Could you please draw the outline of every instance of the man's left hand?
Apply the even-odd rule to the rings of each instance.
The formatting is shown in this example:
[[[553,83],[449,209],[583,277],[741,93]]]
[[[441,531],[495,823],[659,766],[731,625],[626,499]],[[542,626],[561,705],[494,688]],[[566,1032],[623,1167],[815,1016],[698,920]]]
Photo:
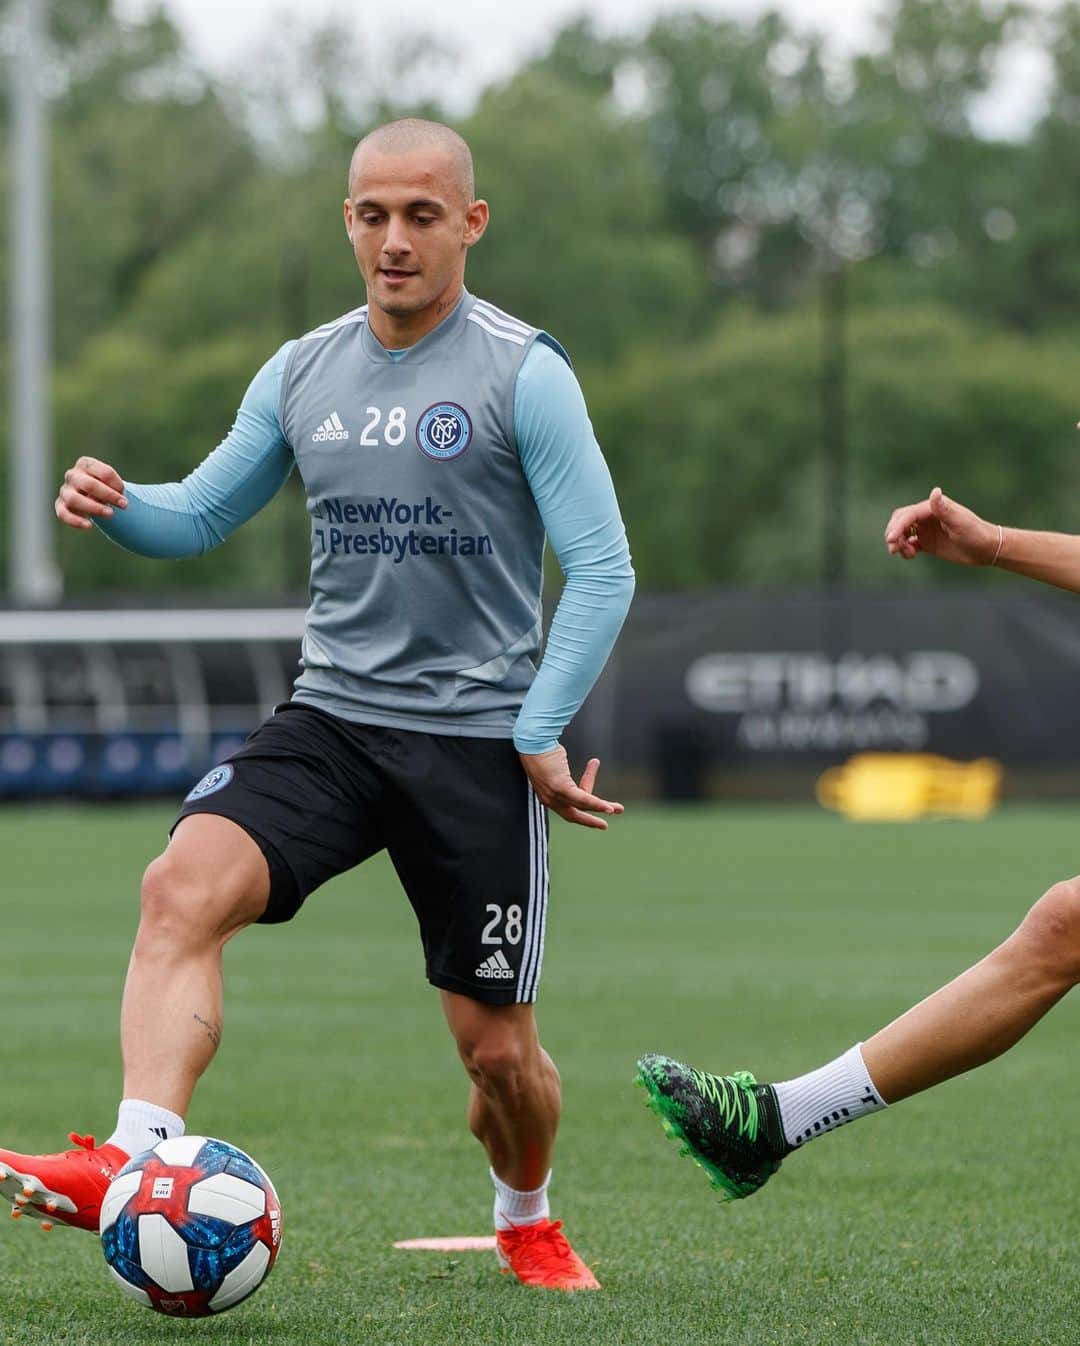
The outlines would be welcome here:
[[[622,804],[602,799],[593,793],[600,764],[599,759],[590,759],[585,768],[579,785],[573,780],[565,750],[561,745],[543,754],[519,754],[524,769],[541,803],[568,822],[605,831],[608,825],[605,818],[592,815],[616,815],[624,812]]]

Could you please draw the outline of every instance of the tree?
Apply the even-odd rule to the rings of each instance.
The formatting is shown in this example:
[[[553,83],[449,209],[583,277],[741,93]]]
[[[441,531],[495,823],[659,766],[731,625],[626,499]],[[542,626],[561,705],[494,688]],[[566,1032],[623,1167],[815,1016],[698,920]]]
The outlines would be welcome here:
[[[595,426],[613,467],[642,590],[695,587],[717,582],[815,584],[820,580],[825,511],[820,446],[818,321],[814,311],[805,307],[779,317],[734,308],[694,351],[642,347],[607,379],[590,380],[587,387]],[[852,452],[850,570],[860,583],[958,582],[957,574],[926,566],[902,575],[880,542],[889,510],[940,485],[986,515],[1016,525],[1076,529],[1072,500],[1080,479],[1075,450],[1074,354],[1069,340],[1027,338],[985,328],[936,305],[919,305],[882,311],[859,304],[852,317],[850,415]]]
[[[690,11],[660,18],[640,42],[605,43],[580,23],[558,37],[539,68],[571,73],[625,106],[644,131],[665,194],[669,223],[694,241],[720,295],[748,294],[770,308],[798,299],[824,254],[852,261],[882,255],[919,265],[922,278],[972,244],[982,249],[1003,227],[1013,193],[1007,189],[1020,154],[1014,147],[990,144],[976,135],[971,118],[977,99],[989,90],[1001,58],[1028,19],[1027,6],[1010,2],[990,10],[979,0],[895,0],[882,16],[876,50],[843,62],[827,54],[818,35],[800,32],[775,12],[747,25]]]
[[[820,338],[815,275],[826,265],[847,265],[853,297],[850,338],[851,558],[858,578],[896,579],[877,538],[887,507],[940,481],[992,517],[1070,528],[1075,323],[1080,291],[1079,187],[1068,169],[1080,150],[1080,0],[1066,0],[1044,22],[1055,73],[1049,108],[1027,145],[986,142],[972,116],[1010,42],[1034,20],[1023,5],[962,0],[890,0],[872,49],[843,59],[777,14],[744,23],[691,12],[660,18],[643,37],[606,38],[583,20],[564,27],[544,54],[483,96],[458,126],[474,146],[480,190],[493,204],[493,227],[469,260],[469,287],[557,335],[574,356],[624,507],[643,587],[817,580],[824,524],[819,444]],[[121,25],[104,0],[55,0],[54,200],[57,289],[57,429],[61,456],[94,451],[137,481],[178,478],[224,435],[249,378],[282,341],[363,301],[363,289],[340,222],[346,163],[355,140],[379,121],[406,113],[446,117],[427,95],[441,55],[428,47],[377,48],[344,28],[280,32],[223,88],[200,71],[165,18]],[[301,590],[309,552],[300,484],[294,475],[279,498],[220,552],[194,565],[163,566],[63,535],[63,560],[71,589],[188,587],[248,594]],[[1001,326],[1035,332],[1052,322],[1061,334],[1022,339]],[[309,98],[296,98],[301,71],[316,72]],[[925,566],[917,583],[947,578]]]
[[[609,102],[590,88],[574,88],[538,71],[527,71],[502,88],[489,91],[462,130],[474,150],[480,192],[492,205],[492,225],[469,260],[469,284],[478,292],[558,336],[581,361],[601,362],[622,351],[632,334],[645,330],[683,340],[701,319],[700,286],[693,251],[666,221],[652,181],[646,149],[636,128],[619,118]]]

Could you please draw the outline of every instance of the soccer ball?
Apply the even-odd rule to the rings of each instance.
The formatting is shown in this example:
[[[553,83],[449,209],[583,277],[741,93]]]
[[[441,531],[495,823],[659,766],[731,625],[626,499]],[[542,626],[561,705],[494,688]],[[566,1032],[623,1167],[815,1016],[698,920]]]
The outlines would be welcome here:
[[[281,1209],[274,1187],[266,1174],[246,1153],[223,1141],[196,1135],[168,1139],[131,1159],[112,1181],[101,1206],[100,1231],[103,1251],[111,1273],[124,1292],[142,1304],[166,1315],[201,1318],[233,1307],[251,1295],[265,1279],[277,1257],[281,1239]]]

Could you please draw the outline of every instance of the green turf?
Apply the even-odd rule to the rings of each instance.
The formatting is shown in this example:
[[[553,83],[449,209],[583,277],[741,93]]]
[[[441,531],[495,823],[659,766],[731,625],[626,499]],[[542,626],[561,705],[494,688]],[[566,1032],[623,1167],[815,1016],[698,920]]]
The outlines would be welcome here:
[[[634,810],[607,837],[555,823],[553,889],[539,1023],[564,1078],[565,1112],[553,1186],[555,1211],[604,1284],[603,1293],[570,1298],[528,1291],[496,1273],[490,1254],[443,1255],[393,1252],[394,1238],[488,1231],[490,1198],[483,1156],[464,1128],[464,1080],[422,969],[412,915],[382,860],[322,891],[292,926],[247,931],[227,951],[228,1014],[224,1044],[196,1099],[189,1126],[247,1147],[274,1175],[286,1213],[283,1252],[269,1283],[243,1308],[198,1325],[161,1318],[125,1300],[108,1280],[95,1238],[62,1229],[46,1237],[29,1223],[0,1225],[0,1341],[4,1346],[175,1342],[420,1345],[725,1343],[874,1344],[1076,1343],[1080,1338],[1076,1259],[1080,1225],[1080,1081],[1075,1062],[1080,1003],[1066,1002],[1008,1057],[977,1074],[808,1146],[753,1200],[721,1206],[698,1169],[678,1156],[630,1083],[637,1054],[655,1049],[719,1071],[746,1066],[765,1079],[792,1075],[842,1051],[987,950],[1050,882],[1080,870],[1075,812],[1014,810],[977,825],[854,826],[804,810]],[[59,1147],[67,1130],[110,1131],[117,1085],[114,1030],[142,868],[161,843],[170,813],[156,808],[0,811],[5,896],[0,923],[0,1140],[18,1148]]]

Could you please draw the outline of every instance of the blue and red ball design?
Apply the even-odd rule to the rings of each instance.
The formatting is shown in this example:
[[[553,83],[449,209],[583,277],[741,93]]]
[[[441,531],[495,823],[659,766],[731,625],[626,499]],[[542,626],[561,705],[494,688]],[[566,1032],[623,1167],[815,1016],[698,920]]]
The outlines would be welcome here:
[[[132,1158],[115,1178],[102,1204],[101,1239],[106,1262],[123,1290],[148,1307],[173,1316],[200,1317],[224,1311],[243,1301],[262,1283],[276,1259],[281,1239],[281,1207],[270,1179],[247,1154],[226,1142],[202,1137],[180,1137]]]

